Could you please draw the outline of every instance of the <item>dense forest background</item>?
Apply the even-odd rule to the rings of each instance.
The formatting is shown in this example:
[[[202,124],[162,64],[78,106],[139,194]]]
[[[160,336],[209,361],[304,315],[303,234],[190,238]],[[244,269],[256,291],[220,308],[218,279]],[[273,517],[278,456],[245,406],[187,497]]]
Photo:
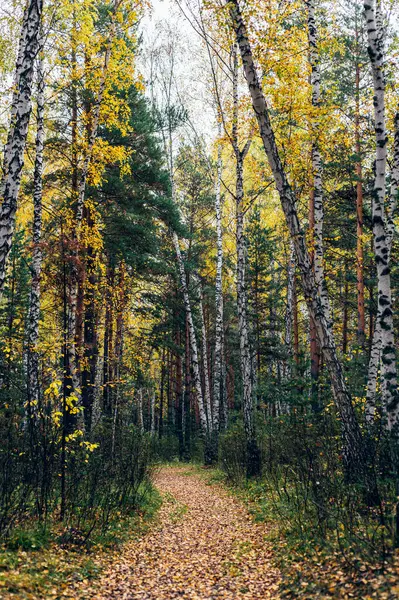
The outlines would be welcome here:
[[[37,524],[46,529],[61,521],[63,541],[79,536],[85,541],[123,514],[137,511],[155,461],[198,461],[221,468],[233,484],[244,486],[261,511],[272,505],[289,530],[313,542],[337,544],[346,561],[356,566],[367,561],[383,569],[399,543],[399,401],[397,377],[399,257],[396,214],[399,176],[398,5],[396,1],[272,0],[220,3],[190,1],[152,8],[136,0],[17,0],[0,10],[1,135],[4,151],[1,188],[0,249],[0,537],[8,541]]]

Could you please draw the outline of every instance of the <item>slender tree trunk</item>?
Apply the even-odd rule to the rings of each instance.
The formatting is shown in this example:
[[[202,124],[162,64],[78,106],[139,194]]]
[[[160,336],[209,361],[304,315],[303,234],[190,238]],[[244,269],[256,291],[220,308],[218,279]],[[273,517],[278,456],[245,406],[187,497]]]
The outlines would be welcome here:
[[[320,350],[317,338],[317,332],[315,322],[312,316],[310,314],[309,321],[310,355],[311,392],[313,409],[317,412],[319,408],[318,397],[318,385],[320,366]],[[309,201],[309,221],[310,243],[310,249],[309,253],[312,266],[314,273],[314,261],[315,251],[314,253],[315,237],[314,232],[315,216],[314,191],[311,190]]]
[[[103,371],[103,405],[104,415],[109,418],[112,416],[112,383],[113,375],[112,371],[113,355],[113,293],[115,269],[111,264],[108,264],[106,282],[106,304],[104,330],[104,348]]]
[[[319,341],[329,372],[337,408],[341,418],[343,441],[343,454],[347,476],[355,478],[363,474],[366,460],[361,432],[346,384],[341,364],[338,360],[334,338],[329,325],[329,315],[325,314],[325,308],[318,294],[304,235],[298,219],[295,195],[289,183],[280,158],[270,120],[267,106],[255,67],[245,25],[243,21],[237,0],[233,0],[230,4],[231,15],[242,57],[245,75],[252,100],[253,106],[258,122],[260,134],[280,197],[288,228],[295,247],[298,267],[301,273],[302,285],[309,312],[315,321]]]
[[[201,282],[198,282],[199,287],[200,305],[201,328],[202,336],[202,356],[203,364],[204,386],[204,397],[209,431],[213,430],[212,409],[211,402],[210,383],[208,359],[208,347],[206,327],[204,312],[203,293]]]
[[[323,235],[324,213],[323,200],[321,155],[319,147],[319,134],[318,115],[316,111],[312,128],[312,144],[311,155],[313,182],[311,191],[310,210],[310,220],[312,240],[311,258],[313,262],[314,275],[317,288],[325,314],[328,318],[328,326],[331,327],[329,301],[325,283],[324,268],[324,252]],[[308,9],[308,26],[309,60],[311,71],[310,79],[313,110],[318,111],[321,105],[320,90],[320,70],[318,46],[318,35],[315,14],[315,0],[308,0],[306,4]],[[315,411],[320,410],[319,401],[319,388],[318,383],[320,367],[320,351],[314,319],[310,315],[311,372],[312,386],[312,403]]]
[[[140,433],[144,433],[144,429],[143,408],[143,390],[141,386],[137,391],[137,422]]]
[[[42,230],[42,193],[44,137],[44,87],[43,56],[40,55],[37,62],[37,118],[36,151],[34,174],[34,186],[33,201],[34,205],[32,266],[31,264],[32,279],[29,302],[27,340],[28,344],[27,355],[28,411],[30,419],[36,413],[39,406],[40,396],[39,355],[37,347],[39,336],[40,302],[40,286],[42,262],[41,236]]]
[[[346,261],[345,266],[345,282],[344,287],[343,310],[342,335],[342,351],[344,355],[347,354],[348,346],[348,317],[349,319],[348,310],[348,306],[349,286],[347,274],[348,272],[348,264]]]
[[[312,135],[312,162],[313,184],[314,226],[314,272],[316,285],[327,321],[328,326],[331,327],[329,300],[324,273],[324,255],[323,234],[324,214],[323,199],[322,176],[322,162],[319,144],[319,123],[318,112],[321,106],[320,83],[320,62],[318,50],[318,36],[315,15],[315,0],[307,0],[308,14],[308,26],[309,60],[311,68],[311,78],[310,78],[312,97],[312,105],[315,112]]]
[[[154,436],[156,431],[155,422],[155,389],[151,391],[150,408],[150,420],[151,418],[150,429],[151,435]]]
[[[86,185],[94,149],[97,138],[100,118],[100,111],[104,96],[113,44],[117,29],[117,12],[123,0],[114,0],[112,10],[111,19],[98,92],[96,97],[90,108],[88,137],[87,146],[80,175],[78,178],[77,173],[72,175],[77,181],[77,190],[73,192],[73,201],[75,205],[75,224],[72,234],[72,250],[68,308],[69,312],[69,328],[71,339],[69,346],[69,352],[73,377],[75,395],[79,388],[79,384],[77,375],[78,363],[76,349],[76,333],[79,329],[78,322],[79,286],[80,283],[82,295],[80,299],[82,307],[84,302],[83,296],[82,269],[83,265],[79,264],[78,258],[82,224],[84,215]],[[77,111],[73,109],[72,130],[76,135]],[[76,143],[72,149],[76,154]],[[75,48],[72,49],[76,61]],[[76,87],[76,81],[72,84]]]
[[[12,101],[10,126],[4,153],[2,181],[0,186],[1,194],[3,200],[0,211],[0,293],[3,288],[6,270],[6,264],[12,243],[19,190],[21,181],[21,175],[24,162],[24,154],[31,111],[31,100],[35,61],[39,50],[39,42],[43,3],[42,0],[29,0],[24,14],[20,38],[15,77],[15,88]]]
[[[295,270],[294,268],[293,281],[293,356],[297,371],[299,366],[299,323],[298,308],[297,285],[297,279]],[[294,250],[295,253],[295,247]],[[295,263],[296,266],[296,260]]]
[[[207,431],[207,421],[206,414],[202,392],[201,380],[199,367],[198,348],[196,334],[192,315],[191,306],[186,280],[186,276],[178,238],[175,232],[173,234],[173,240],[175,248],[180,276],[185,308],[188,321],[191,350],[191,362],[194,380],[194,386],[196,391],[199,414],[201,428],[205,434]]]
[[[86,308],[84,318],[84,357],[82,373],[82,404],[84,412],[84,419],[86,432],[90,433],[92,425],[92,416],[95,397],[97,367],[98,359],[98,339],[96,323],[97,319],[96,296],[97,279],[95,261],[95,253],[93,248],[89,247],[87,253],[87,270],[88,274],[86,296]]]
[[[222,344],[222,350],[221,354],[222,364],[221,383],[222,389],[220,398],[221,402],[220,409],[220,430],[226,430],[228,426],[228,418],[229,400],[228,396],[227,375],[227,369],[226,356],[224,335],[223,333]]]
[[[164,402],[165,380],[165,356],[166,354],[164,345],[162,349],[161,368],[160,394],[159,422],[158,431],[158,435],[160,439],[163,437],[164,421],[163,415],[164,409]]]
[[[172,384],[174,372],[173,371],[172,351],[169,349],[167,354],[168,358],[167,363],[168,364],[167,371],[167,400],[168,422],[168,434],[172,433],[174,426],[174,418],[173,401]]]
[[[126,305],[125,272],[125,264],[120,261],[118,272],[118,279],[116,307],[116,319],[115,342],[113,355],[111,359],[113,387],[113,395],[112,410],[113,414],[112,437],[112,456],[114,456],[114,452],[118,419],[118,413],[120,409],[121,391],[121,375],[123,351],[124,339],[124,312]]]
[[[182,357],[180,353],[181,341],[180,325],[178,323],[175,335],[175,344],[176,348],[175,361],[175,419],[177,436],[179,441],[179,456],[180,460],[183,460],[185,456],[184,431],[184,409],[183,386],[183,374]]]
[[[293,352],[293,336],[294,314],[295,310],[294,305],[295,293],[294,289],[295,285],[295,253],[292,242],[290,242],[290,254],[288,259],[287,272],[287,293],[285,319],[285,330],[284,341],[287,357],[286,361],[285,376],[288,379],[291,375],[291,364]]]
[[[236,221],[237,283],[237,303],[240,356],[240,365],[242,384],[242,400],[244,419],[244,425],[247,441],[247,474],[251,476],[259,473],[260,468],[260,457],[255,436],[254,408],[252,382],[252,371],[247,312],[246,267],[247,257],[244,230],[244,196],[243,173],[244,161],[250,146],[250,141],[245,144],[244,148],[240,150],[238,135],[238,65],[237,46],[236,42],[233,46],[233,118],[231,139],[236,161],[236,188],[235,192],[236,208]]]
[[[185,420],[185,429],[184,433],[185,439],[185,458],[189,461],[191,449],[191,409],[192,385],[191,368],[190,345],[190,336],[188,318],[186,313],[185,326],[185,375],[184,398],[184,408],[186,417]]]
[[[220,425],[220,409],[222,402],[223,385],[222,380],[222,364],[223,328],[223,291],[222,287],[223,267],[223,245],[222,222],[222,204],[221,189],[222,167],[221,145],[219,144],[218,148],[217,167],[217,172],[215,190],[215,206],[216,218],[217,240],[216,278],[215,287],[215,301],[216,307],[214,369],[213,417],[213,429],[218,432]],[[219,119],[218,128],[218,136],[221,137],[221,119]]]
[[[377,272],[378,303],[377,320],[372,349],[369,368],[369,383],[373,388],[379,354],[381,362],[381,384],[383,407],[387,414],[389,429],[397,428],[399,417],[399,397],[397,388],[396,352],[394,336],[390,267],[391,231],[390,223],[393,223],[393,211],[396,206],[396,196],[393,205],[388,206],[388,221],[385,210],[386,184],[387,138],[385,115],[384,37],[381,10],[379,2],[366,0],[364,4],[368,38],[368,50],[372,69],[374,94],[374,110],[376,149],[374,187],[372,197],[372,214],[374,249]]]
[[[357,56],[356,61],[355,90],[355,142],[356,164],[356,201],[357,235],[356,265],[357,279],[357,339],[359,346],[364,347],[365,343],[365,307],[364,284],[364,261],[363,238],[363,192],[362,169],[360,132],[360,70],[359,59]],[[356,26],[356,43],[357,53],[359,53],[358,31]]]

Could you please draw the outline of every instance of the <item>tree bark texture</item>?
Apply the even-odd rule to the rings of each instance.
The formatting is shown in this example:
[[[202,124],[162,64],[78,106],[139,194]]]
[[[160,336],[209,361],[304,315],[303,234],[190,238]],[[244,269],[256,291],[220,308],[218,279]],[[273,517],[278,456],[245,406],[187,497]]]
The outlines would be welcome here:
[[[28,406],[31,412],[30,417],[37,411],[40,397],[39,354],[37,347],[39,338],[40,300],[40,286],[42,262],[42,251],[41,244],[42,222],[43,168],[44,133],[44,87],[43,56],[39,55],[37,63],[37,127],[35,147],[36,151],[34,173],[34,183],[33,202],[34,206],[33,225],[33,243],[31,271],[32,277],[29,301],[27,333],[27,371],[28,393]]]
[[[10,125],[4,155],[1,188],[2,203],[0,211],[0,293],[4,285],[7,261],[11,247],[15,223],[15,217],[22,170],[24,162],[24,154],[32,105],[31,101],[35,62],[38,54],[40,42],[40,32],[43,4],[43,0],[29,0],[25,10],[20,38],[15,77],[15,89],[12,100]]]

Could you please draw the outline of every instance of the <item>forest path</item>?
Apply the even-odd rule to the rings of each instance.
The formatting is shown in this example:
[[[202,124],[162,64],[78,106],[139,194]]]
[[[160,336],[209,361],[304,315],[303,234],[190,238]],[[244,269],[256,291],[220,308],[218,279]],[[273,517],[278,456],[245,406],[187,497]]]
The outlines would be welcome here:
[[[184,467],[163,467],[156,477],[155,483],[164,500],[159,516],[159,523],[139,541],[131,542],[124,546],[116,563],[104,574],[93,592],[89,597],[94,600],[117,599],[121,600],[140,599],[163,600],[176,598],[195,599],[238,599],[265,600],[269,598],[278,598],[278,572],[271,564],[271,549],[265,541],[266,530],[264,525],[253,523],[243,505],[219,486],[210,485],[190,466]]]

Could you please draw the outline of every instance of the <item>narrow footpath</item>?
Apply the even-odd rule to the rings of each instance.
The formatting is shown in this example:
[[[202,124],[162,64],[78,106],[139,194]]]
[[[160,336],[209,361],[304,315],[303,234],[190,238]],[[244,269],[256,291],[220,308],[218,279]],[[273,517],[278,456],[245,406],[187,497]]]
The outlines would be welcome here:
[[[253,523],[244,506],[219,486],[210,485],[190,467],[164,467],[157,476],[155,482],[163,497],[164,502],[159,514],[159,523],[141,539],[124,545],[116,563],[105,573],[92,591],[85,590],[84,597],[99,600],[129,600],[134,599],[169,600],[174,598],[195,599],[231,599],[264,600],[278,597],[279,572],[271,565],[271,549],[265,541],[266,525]]]

